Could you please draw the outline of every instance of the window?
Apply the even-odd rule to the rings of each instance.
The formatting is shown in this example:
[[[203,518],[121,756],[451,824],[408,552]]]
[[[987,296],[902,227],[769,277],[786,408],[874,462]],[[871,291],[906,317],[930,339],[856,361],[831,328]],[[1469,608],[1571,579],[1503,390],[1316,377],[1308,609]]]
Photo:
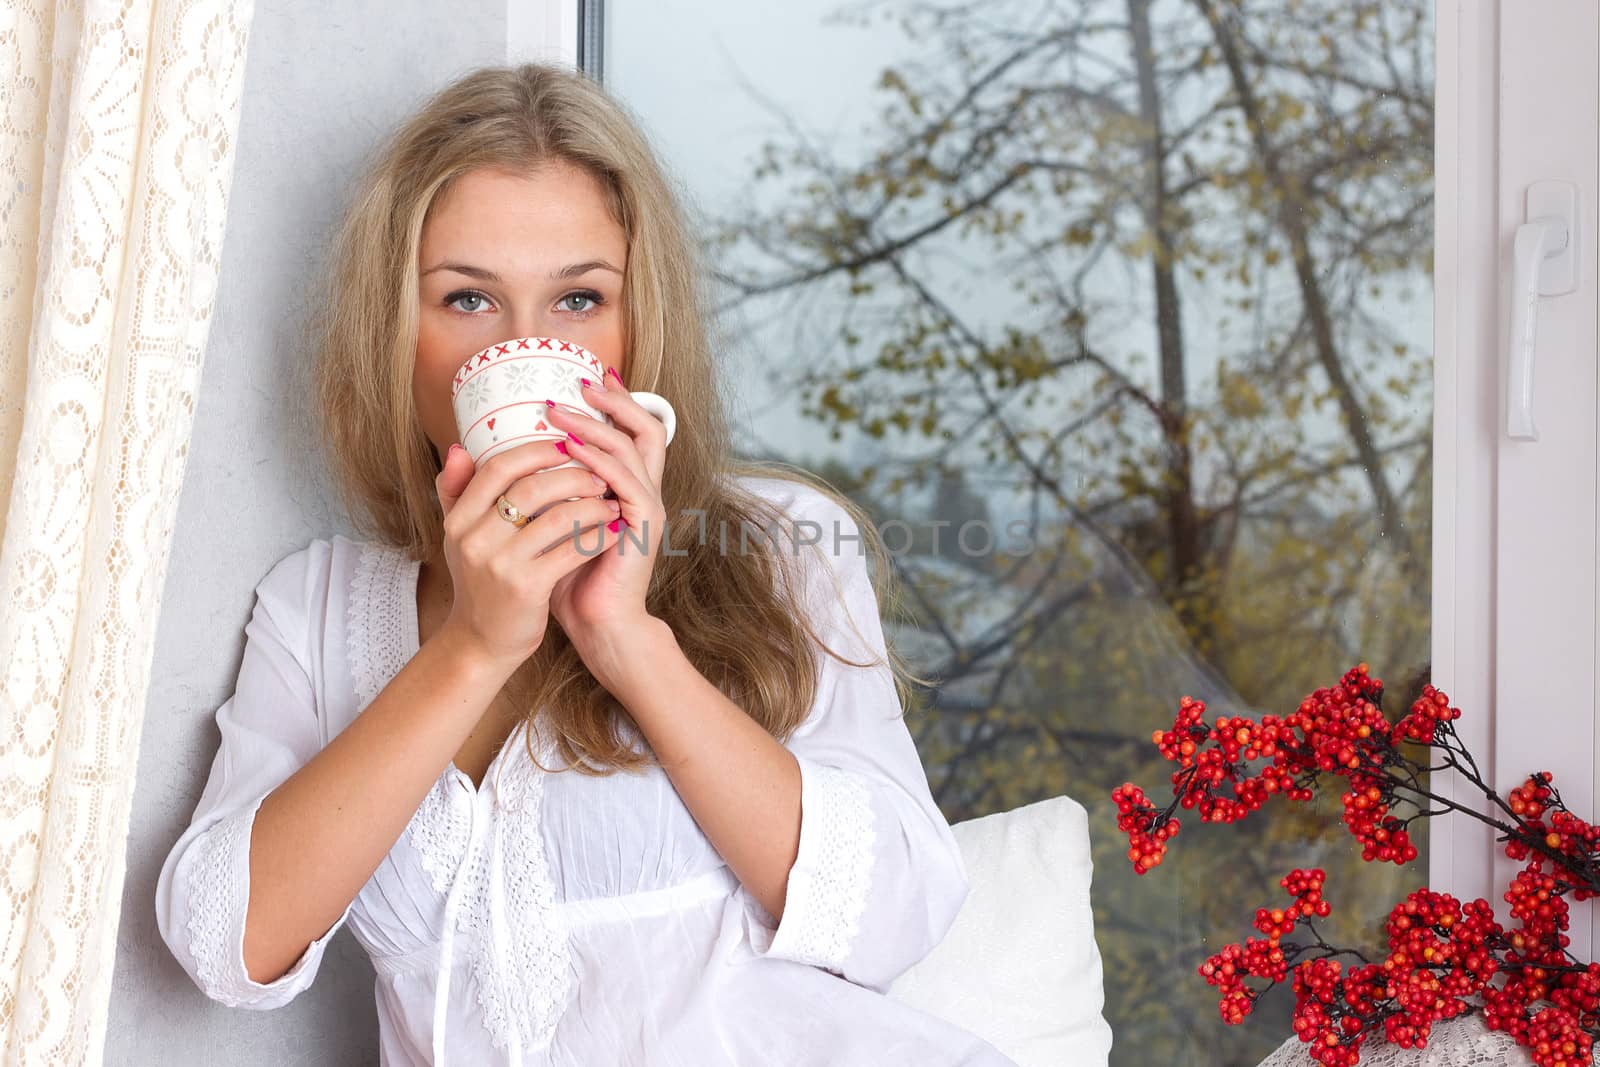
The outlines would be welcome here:
[[[718,334],[743,401],[741,449],[816,469],[900,532],[889,539],[915,615],[888,621],[901,646],[938,684],[910,719],[937,798],[953,822],[1066,792],[1089,808],[1095,844],[1095,907],[1116,1063],[1254,1064],[1289,1034],[1287,989],[1243,1027],[1224,1027],[1195,966],[1280,896],[1275,879],[1294,865],[1329,869],[1330,940],[1376,945],[1388,905],[1422,882],[1498,902],[1491,838],[1461,818],[1413,827],[1422,856],[1406,869],[1362,863],[1331,796],[1317,810],[1270,804],[1249,828],[1187,825],[1165,866],[1141,880],[1128,868],[1108,791],[1128,778],[1155,792],[1168,778],[1149,741],[1187,693],[1217,712],[1282,712],[1362,659],[1385,681],[1391,714],[1432,679],[1468,713],[1462,730],[1503,789],[1538,767],[1554,770],[1566,796],[1595,811],[1596,305],[1594,300],[1597,10],[1575,0],[1510,11],[1465,0],[1271,0],[1241,19],[1232,0],[1103,0],[1067,5],[789,4],[756,6],[550,0],[571,47],[640,118],[687,193],[717,278]],[[1508,443],[1500,424],[1507,245],[1526,184],[1555,176],[1580,184],[1584,275],[1577,295],[1540,303],[1539,449]],[[1574,947],[1589,944],[1589,908],[1574,908]]]

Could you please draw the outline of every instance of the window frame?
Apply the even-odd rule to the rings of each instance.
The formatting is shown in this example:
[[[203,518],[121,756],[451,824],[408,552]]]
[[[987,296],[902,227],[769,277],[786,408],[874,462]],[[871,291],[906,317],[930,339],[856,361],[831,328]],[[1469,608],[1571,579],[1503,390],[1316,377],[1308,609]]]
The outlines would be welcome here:
[[[1586,0],[1559,0],[1538,6],[1439,0],[1436,114],[1436,355],[1433,645],[1435,678],[1463,711],[1463,738],[1502,797],[1533,771],[1549,771],[1571,811],[1591,821],[1597,816],[1596,660],[1600,655],[1597,573],[1600,464],[1597,460],[1597,378],[1596,219],[1597,133],[1600,117],[1600,12]],[[1511,292],[1511,249],[1529,183],[1546,179],[1570,180],[1579,187],[1577,291],[1538,301],[1534,384],[1539,441],[1515,441],[1506,434],[1506,362]],[[1430,883],[1467,899],[1484,896],[1506,922],[1503,888],[1522,865],[1505,858],[1492,830],[1468,818],[1445,819],[1430,841]],[[1594,905],[1571,902],[1571,952],[1594,959]],[[1465,782],[1440,776],[1441,792],[1463,802],[1476,799]]]

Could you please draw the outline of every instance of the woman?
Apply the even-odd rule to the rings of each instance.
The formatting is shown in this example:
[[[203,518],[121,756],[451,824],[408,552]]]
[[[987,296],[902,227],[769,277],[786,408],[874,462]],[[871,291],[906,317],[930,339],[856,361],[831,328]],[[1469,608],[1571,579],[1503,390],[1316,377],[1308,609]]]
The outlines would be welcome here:
[[[335,245],[313,343],[322,436],[332,472],[367,539],[322,538],[282,559],[260,583],[235,692],[216,714],[222,742],[197,810],[160,872],[156,906],[163,939],[206,995],[234,1007],[275,1008],[310,986],[328,941],[346,921],[374,961],[383,1064],[918,1064],[1011,1064],[980,1038],[885,996],[891,981],[940,942],[967,894],[966,871],[900,714],[904,668],[886,647],[862,546],[882,560],[883,546],[854,504],[790,467],[736,463],[718,395],[690,239],[658,163],[625,112],[582,74],[528,65],[478,70],[445,88],[396,133],[360,188]],[[462,361],[493,342],[550,335],[582,344],[610,369],[589,393],[612,424],[570,412],[551,415],[568,439],[513,448],[477,468],[457,444],[449,386]],[[673,446],[622,384],[663,394],[679,413]],[[788,535],[739,538],[743,528]]]

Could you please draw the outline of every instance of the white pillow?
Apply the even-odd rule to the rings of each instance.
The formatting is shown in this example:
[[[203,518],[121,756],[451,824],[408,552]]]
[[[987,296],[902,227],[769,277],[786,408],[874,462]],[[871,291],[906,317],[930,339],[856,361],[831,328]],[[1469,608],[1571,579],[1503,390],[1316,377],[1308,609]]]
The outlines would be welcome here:
[[[1090,897],[1092,867],[1086,810],[1070,797],[1061,796],[952,825],[971,882],[969,895],[948,933],[930,954],[894,981],[888,995],[978,1034],[1024,1067],[1106,1066],[1113,1035],[1102,1014],[1104,1002],[1102,963],[1094,937]]]

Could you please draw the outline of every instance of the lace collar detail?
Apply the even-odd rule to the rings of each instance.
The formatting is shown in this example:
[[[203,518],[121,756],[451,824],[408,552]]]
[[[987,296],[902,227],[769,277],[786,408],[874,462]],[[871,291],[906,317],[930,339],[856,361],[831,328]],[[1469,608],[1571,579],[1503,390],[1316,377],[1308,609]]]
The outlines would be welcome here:
[[[470,794],[459,784],[453,762],[436,780],[404,831],[435,891],[446,900],[447,934],[465,931],[484,1024],[498,1049],[536,1050],[547,1045],[570,994],[570,961],[566,929],[561,925],[541,833],[542,794],[545,775],[526,758],[523,726],[511,734],[478,791]],[[415,653],[419,644],[415,599],[420,563],[393,546],[376,542],[360,542],[347,613],[347,647],[359,710],[366,708]],[[450,973],[446,959],[437,996],[445,997]],[[474,834],[475,809],[489,790],[492,804],[476,811],[480,825]],[[540,760],[549,764],[549,751],[540,748]]]

